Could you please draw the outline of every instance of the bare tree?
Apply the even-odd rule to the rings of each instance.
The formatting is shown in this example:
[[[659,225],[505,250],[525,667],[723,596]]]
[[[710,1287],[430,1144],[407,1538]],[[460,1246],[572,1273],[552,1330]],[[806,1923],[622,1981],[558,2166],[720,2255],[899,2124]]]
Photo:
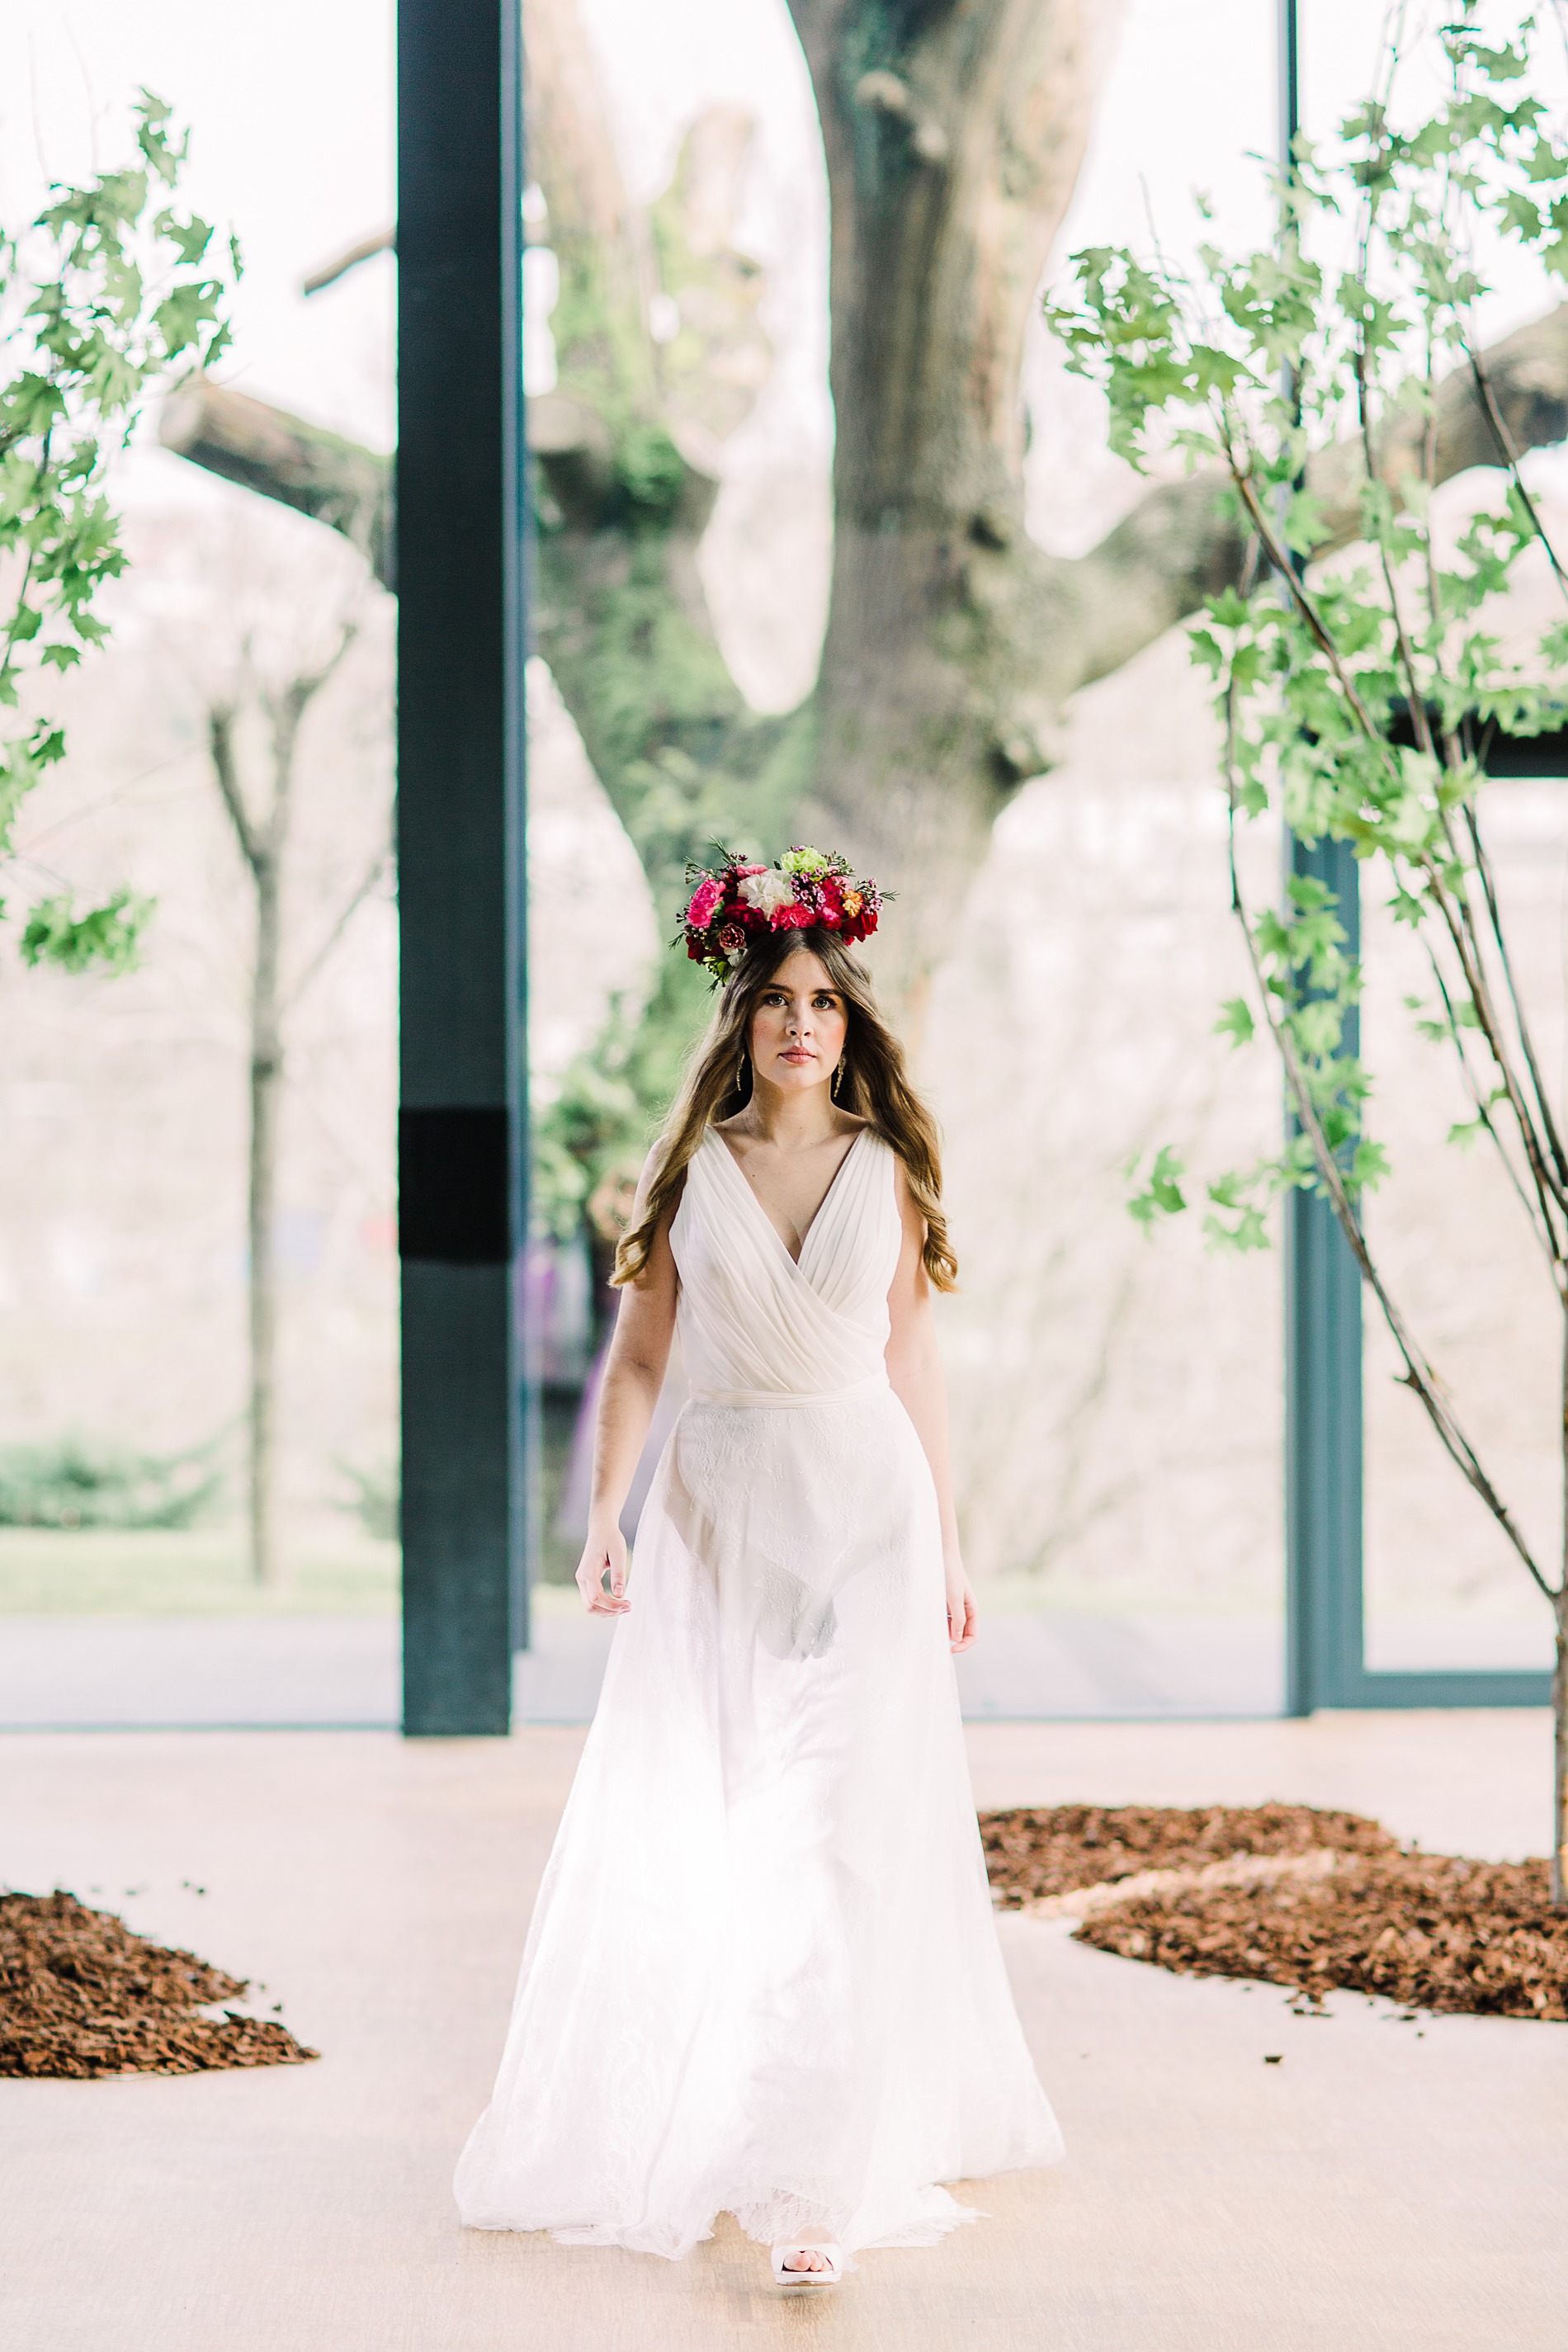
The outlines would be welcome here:
[[[240,687],[208,706],[206,730],[212,771],[254,891],[255,926],[249,1000],[248,1269],[248,1535],[250,1572],[256,1583],[269,1587],[282,1580],[278,1536],[277,1425],[278,1278],[276,1230],[279,1104],[283,1079],[286,1014],[320,971],[349,921],[385,870],[390,851],[382,847],[289,986],[282,977],[283,894],[301,726],[312,703],[339,667],[359,633],[353,619],[343,622],[324,660],[277,687],[256,678],[247,653]],[[239,724],[247,698],[257,704],[263,722],[265,783],[248,785],[242,775]]]

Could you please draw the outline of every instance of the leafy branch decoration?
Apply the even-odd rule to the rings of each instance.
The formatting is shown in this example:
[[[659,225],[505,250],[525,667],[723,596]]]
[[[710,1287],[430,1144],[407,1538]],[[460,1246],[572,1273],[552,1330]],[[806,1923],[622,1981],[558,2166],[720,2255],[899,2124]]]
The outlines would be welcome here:
[[[1548,626],[1524,661],[1505,656],[1489,614],[1529,550],[1540,546],[1567,603],[1568,583],[1489,382],[1474,322],[1486,286],[1474,250],[1481,224],[1568,279],[1568,156],[1532,87],[1532,21],[1501,44],[1482,38],[1475,0],[1465,0],[1441,32],[1447,93],[1426,120],[1407,123],[1395,108],[1401,56],[1396,24],[1373,96],[1320,152],[1301,140],[1278,187],[1279,234],[1268,247],[1232,259],[1206,242],[1193,277],[1109,247],[1074,256],[1076,288],[1046,306],[1072,368],[1107,392],[1113,447],[1141,469],[1171,446],[1226,479],[1252,551],[1242,583],[1212,598],[1189,636],[1193,659],[1212,677],[1222,734],[1232,902],[1246,941],[1254,994],[1225,1005],[1215,1027],[1238,1047],[1266,1031],[1283,1067],[1293,1131],[1280,1149],[1208,1181],[1205,1227],[1213,1243],[1243,1250],[1267,1245],[1266,1208],[1282,1192],[1300,1187],[1328,1200],[1436,1434],[1553,1609],[1557,1633],[1552,1892],[1563,1903],[1568,1782],[1568,1601],[1563,1573],[1542,1567],[1487,1470],[1367,1244],[1360,1203],[1391,1174],[1385,1151],[1365,1127],[1373,1080],[1345,1035],[1363,980],[1330,888],[1310,874],[1291,877],[1279,907],[1248,904],[1237,847],[1242,825],[1272,815],[1305,843],[1341,841],[1388,885],[1390,911],[1423,946],[1436,994],[1409,1003],[1423,1032],[1452,1054],[1472,1111],[1452,1139],[1493,1149],[1540,1248],[1568,1335],[1568,1156],[1523,1004],[1478,803],[1490,730],[1527,736],[1563,723],[1568,619]],[[1489,423],[1507,489],[1499,508],[1475,511],[1446,558],[1434,533],[1439,382],[1456,366],[1468,370]],[[1348,562],[1313,564],[1333,539],[1307,479],[1309,452],[1347,436],[1360,464],[1361,554]],[[1180,1159],[1163,1147],[1129,1205],[1145,1226],[1187,1207]],[[1324,257],[1349,235],[1349,255],[1336,269]],[[1568,1381],[1564,1385],[1565,1492],[1568,1488]]]
[[[174,135],[168,105],[144,90],[134,112],[136,161],[79,186],[58,185],[34,224],[19,235],[0,230],[0,873],[17,863],[14,827],[26,800],[66,751],[64,729],[37,708],[39,681],[70,671],[109,632],[94,605],[127,563],[106,481],[111,457],[129,441],[145,396],[155,384],[212,364],[231,339],[223,309],[242,268],[236,241],[215,260],[213,226],[174,203],[189,137]],[[72,970],[123,968],[133,960],[148,905],[122,887],[100,906],[79,911],[68,889],[37,900],[26,914],[19,941],[24,961]]]

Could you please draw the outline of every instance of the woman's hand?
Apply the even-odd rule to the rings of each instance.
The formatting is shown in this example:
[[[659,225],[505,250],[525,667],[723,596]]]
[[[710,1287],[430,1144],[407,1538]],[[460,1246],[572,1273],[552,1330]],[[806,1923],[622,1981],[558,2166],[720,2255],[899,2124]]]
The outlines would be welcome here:
[[[592,1613],[626,1613],[631,1604],[626,1595],[628,1571],[626,1542],[618,1523],[613,1520],[601,1529],[592,1524],[574,1579],[588,1611]]]
[[[950,1571],[947,1583],[947,1613],[951,1649],[955,1654],[972,1646],[978,1635],[977,1607],[973,1589],[964,1571],[960,1568],[954,1572]]]

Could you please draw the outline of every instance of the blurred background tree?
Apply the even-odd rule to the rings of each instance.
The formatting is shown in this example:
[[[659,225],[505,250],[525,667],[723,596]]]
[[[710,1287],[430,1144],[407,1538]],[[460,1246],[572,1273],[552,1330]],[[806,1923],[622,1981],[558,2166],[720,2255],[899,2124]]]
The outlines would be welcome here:
[[[309,659],[295,647],[264,647],[247,630],[232,672],[207,707],[206,733],[213,774],[255,896],[255,926],[249,998],[247,1205],[249,1571],[255,1583],[272,1586],[280,1580],[277,1437],[279,1129],[288,1014],[321,971],[359,908],[385,876],[391,857],[389,810],[387,835],[295,973],[283,971],[283,905],[300,732],[311,707],[353,646],[359,630],[353,610],[363,594],[356,583],[349,610],[334,614]],[[247,775],[246,749],[266,782]]]
[[[727,442],[749,414],[773,363],[761,323],[762,272],[735,245],[749,122],[736,108],[712,109],[689,126],[668,189],[646,205],[630,196],[576,0],[529,0],[531,308],[550,310],[554,380],[529,401],[538,528],[537,646],[646,873],[661,922],[672,925],[687,861],[719,835],[772,853],[794,838],[831,840],[900,894],[899,919],[879,943],[879,980],[918,1034],[931,971],[947,957],[996,817],[1057,759],[1067,706],[1082,688],[1114,674],[1242,574],[1246,539],[1223,477],[1170,469],[1083,553],[1047,552],[1025,530],[1024,341],[1048,255],[1071,198],[1121,12],[1078,0],[952,0],[893,7],[866,0],[791,0],[811,79],[829,188],[834,538],[831,600],[817,678],[795,709],[768,715],[751,709],[720,647],[698,562]],[[548,1103],[538,1126],[536,1206],[545,1227],[563,1235],[594,1203],[610,1223],[707,999],[700,978],[667,957],[638,1019],[613,1021]],[[190,384],[163,413],[164,445],[348,536],[392,575],[389,462],[211,379]],[[1559,306],[1483,354],[1491,395],[1516,451],[1560,442],[1568,427],[1568,310]],[[1467,368],[1436,384],[1431,429],[1433,482],[1498,464],[1498,435]],[[1331,551],[1362,536],[1362,457],[1353,436],[1313,452],[1309,475]]]
[[[1037,288],[1071,195],[1121,12],[1086,0],[955,0],[889,7],[883,0],[791,0],[816,99],[830,189],[835,547],[830,617],[816,685],[804,704],[781,718],[750,711],[718,648],[695,558],[716,495],[718,451],[748,413],[770,365],[757,315],[761,273],[731,242],[749,125],[737,109],[713,109],[690,128],[668,192],[646,210],[627,194],[576,0],[527,0],[533,242],[554,255],[556,387],[530,402],[539,529],[537,638],[598,774],[642,857],[661,916],[673,916],[687,859],[725,831],[769,851],[798,835],[827,837],[900,893],[900,918],[879,963],[884,985],[910,1009],[943,951],[995,819],[1018,783],[1050,768],[1062,707],[1078,688],[1121,666],[1239,572],[1243,534],[1215,476],[1160,484],[1087,555],[1047,555],[1024,529],[1021,352]],[[165,446],[344,531],[386,569],[392,540],[388,461],[210,381],[188,387],[163,414]],[[1562,439],[1568,418],[1568,310],[1560,309],[1488,354],[1490,382],[1519,449]],[[1494,436],[1467,374],[1440,391],[1437,478],[1497,459]],[[1361,528],[1353,469],[1329,457],[1331,512],[1341,541]],[[690,1005],[687,975],[662,973],[652,1019]]]

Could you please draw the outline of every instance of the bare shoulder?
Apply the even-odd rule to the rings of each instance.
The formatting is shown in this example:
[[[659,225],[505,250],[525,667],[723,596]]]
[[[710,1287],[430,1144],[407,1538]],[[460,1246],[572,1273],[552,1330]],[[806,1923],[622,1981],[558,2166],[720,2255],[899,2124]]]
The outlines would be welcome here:
[[[637,1183],[633,1216],[634,1223],[644,1213],[651,1192],[664,1167],[669,1152],[670,1139],[666,1134],[656,1139],[646,1156]],[[684,1168],[677,1174],[666,1212],[667,1219],[678,1204],[684,1189],[685,1172]]]
[[[885,1145],[892,1163],[895,1201],[907,1234],[922,1244],[925,1232],[925,1216],[915,1197],[903,1159],[891,1145]]]

